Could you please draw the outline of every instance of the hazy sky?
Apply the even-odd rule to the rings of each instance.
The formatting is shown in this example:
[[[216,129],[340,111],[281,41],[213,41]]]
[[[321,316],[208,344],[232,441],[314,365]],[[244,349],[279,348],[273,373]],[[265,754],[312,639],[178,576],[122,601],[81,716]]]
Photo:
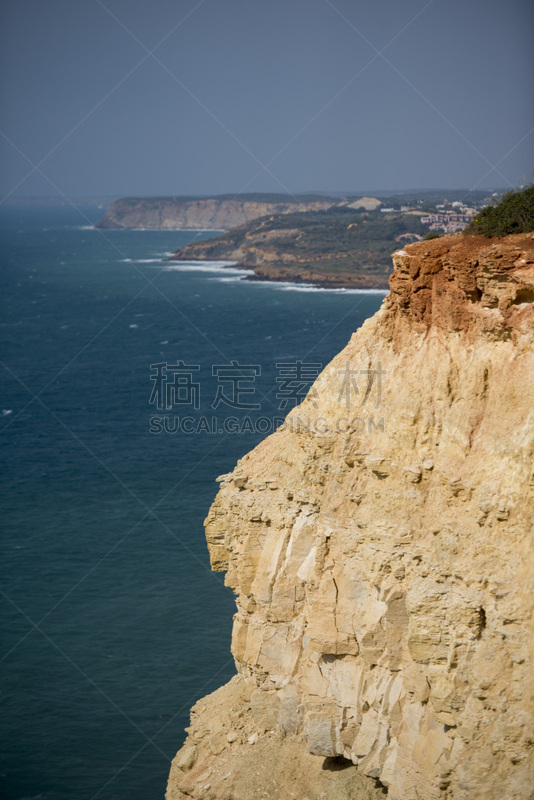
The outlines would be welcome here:
[[[534,4],[527,0],[176,0],[3,0],[1,42],[1,195],[111,195],[202,194],[253,191],[357,191],[431,187],[460,188],[516,186],[534,167],[534,106],[531,86],[534,73]]]

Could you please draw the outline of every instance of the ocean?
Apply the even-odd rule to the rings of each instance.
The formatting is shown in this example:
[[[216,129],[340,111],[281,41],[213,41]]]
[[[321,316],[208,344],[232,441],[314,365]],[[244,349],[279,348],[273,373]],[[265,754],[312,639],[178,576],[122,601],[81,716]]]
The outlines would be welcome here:
[[[3,472],[1,596],[3,610],[1,787],[4,800],[163,800],[171,760],[183,742],[191,705],[226,681],[236,672],[229,648],[235,601],[221,574],[211,573],[202,524],[217,490],[215,479],[264,438],[303,397],[316,374],[346,344],[354,330],[379,308],[384,295],[245,281],[242,272],[217,263],[177,264],[163,261],[174,249],[190,241],[215,235],[208,231],[100,231],[90,227],[104,212],[95,206],[17,205],[1,209],[2,353],[0,416]]]

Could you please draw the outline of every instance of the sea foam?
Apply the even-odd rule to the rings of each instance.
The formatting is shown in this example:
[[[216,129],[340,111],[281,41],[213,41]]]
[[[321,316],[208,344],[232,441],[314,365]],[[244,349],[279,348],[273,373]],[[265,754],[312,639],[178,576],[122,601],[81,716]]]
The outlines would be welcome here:
[[[246,270],[234,268],[234,265],[238,262],[232,261],[200,261],[196,262],[186,262],[174,263],[165,267],[165,271],[171,271],[221,273],[228,275],[240,275],[244,276],[248,274],[253,274],[253,270]]]
[[[277,281],[258,281],[254,284],[265,287],[270,287],[285,291],[312,292],[324,292],[340,294],[373,295],[387,295],[389,290],[381,289],[352,288],[338,287],[323,287],[305,283],[296,283]]]

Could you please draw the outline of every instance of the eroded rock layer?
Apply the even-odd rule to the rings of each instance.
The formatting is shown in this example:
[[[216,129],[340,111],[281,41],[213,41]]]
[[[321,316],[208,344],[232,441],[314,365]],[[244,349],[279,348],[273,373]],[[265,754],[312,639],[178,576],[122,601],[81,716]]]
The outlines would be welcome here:
[[[268,214],[326,210],[335,203],[332,199],[296,200],[289,196],[284,200],[260,200],[237,196],[234,198],[217,197],[207,198],[124,198],[113,202],[102,219],[96,224],[97,228],[130,228],[175,230],[180,229],[226,229],[235,227]]]
[[[238,673],[232,681],[194,706],[188,739],[173,762],[167,799],[253,800],[259,798],[434,800],[524,800],[534,797],[533,609],[534,598],[534,240],[531,235],[488,240],[458,235],[412,245],[395,253],[390,295],[319,377],[304,403],[289,414],[285,426],[244,457],[222,483],[205,525],[213,569],[223,571],[238,600],[231,645]]]

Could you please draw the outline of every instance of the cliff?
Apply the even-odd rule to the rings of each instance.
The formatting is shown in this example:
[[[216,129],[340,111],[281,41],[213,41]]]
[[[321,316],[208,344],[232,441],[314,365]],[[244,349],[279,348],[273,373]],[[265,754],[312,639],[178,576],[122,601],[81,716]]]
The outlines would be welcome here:
[[[96,224],[96,228],[122,228],[173,229],[201,229],[226,230],[268,214],[313,211],[330,208],[337,200],[314,195],[293,197],[281,195],[243,195],[235,197],[227,196],[200,198],[174,197],[160,198],[123,198],[113,202],[107,210],[103,218]]]
[[[391,290],[380,311],[356,332],[345,349],[323,371],[303,404],[290,413],[284,426],[244,457],[232,473],[221,477],[221,488],[205,522],[212,569],[223,571],[238,600],[231,644],[238,675],[192,709],[188,739],[173,761],[167,799],[252,800],[256,798],[434,800],[524,800],[534,797],[533,605],[534,598],[534,240],[531,234],[494,240],[456,235],[410,245],[394,254]]]

